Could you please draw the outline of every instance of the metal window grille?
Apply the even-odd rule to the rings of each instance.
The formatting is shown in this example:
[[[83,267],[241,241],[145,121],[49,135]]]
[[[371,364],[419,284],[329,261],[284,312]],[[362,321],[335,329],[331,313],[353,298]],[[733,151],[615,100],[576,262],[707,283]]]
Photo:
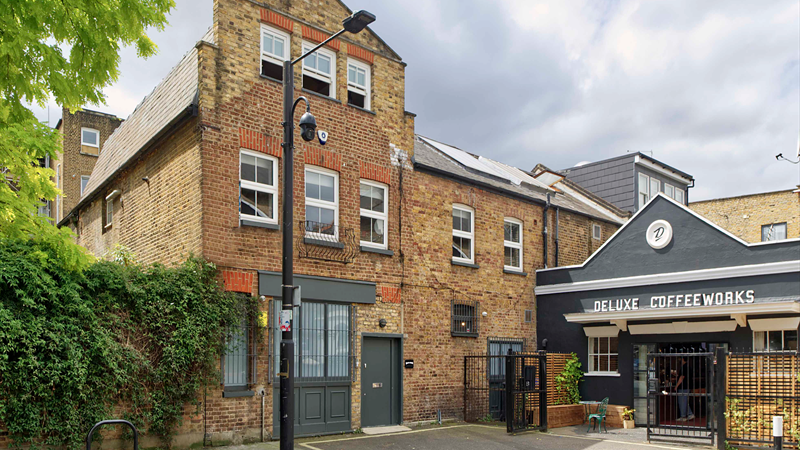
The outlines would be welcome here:
[[[256,383],[257,377],[257,334],[261,330],[250,317],[244,317],[238,325],[229,328],[225,344],[225,352],[221,360],[221,383],[228,389],[245,388]]]
[[[355,359],[354,354],[355,342],[354,331],[355,327],[354,306],[345,304],[303,301],[301,307],[294,310],[293,325],[293,336],[295,340],[295,379],[299,381],[353,381],[355,372]],[[270,367],[274,376],[278,374],[279,366],[281,333],[276,320],[270,319],[272,334],[270,341],[272,354]],[[282,302],[276,299],[273,303],[271,316],[279,316]]]
[[[457,300],[451,300],[451,335],[456,336],[477,337],[479,334],[479,301]]]

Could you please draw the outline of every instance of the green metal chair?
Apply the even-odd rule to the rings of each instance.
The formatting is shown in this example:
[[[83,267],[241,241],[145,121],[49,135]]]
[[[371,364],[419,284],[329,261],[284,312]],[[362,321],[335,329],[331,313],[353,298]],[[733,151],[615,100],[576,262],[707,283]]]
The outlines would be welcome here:
[[[590,414],[588,418],[589,422],[589,426],[587,429],[587,433],[592,429],[593,420],[596,420],[596,424],[599,433],[601,431],[601,427],[604,428],[606,433],[608,432],[605,422],[606,412],[609,400],[607,396],[601,402],[598,407],[597,413],[593,414]]]

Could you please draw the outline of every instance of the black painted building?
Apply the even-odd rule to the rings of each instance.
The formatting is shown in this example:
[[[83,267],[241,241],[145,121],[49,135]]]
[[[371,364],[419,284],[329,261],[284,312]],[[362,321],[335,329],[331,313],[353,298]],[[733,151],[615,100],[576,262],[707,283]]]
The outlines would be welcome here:
[[[800,239],[748,244],[713,224],[667,196],[659,193],[582,265],[539,270],[537,274],[537,333],[541,347],[553,352],[576,352],[586,375],[581,385],[582,398],[597,401],[609,396],[611,404],[631,406],[640,411],[646,411],[647,352],[708,352],[720,347],[743,351],[797,351],[800,319]],[[637,422],[644,422],[646,414],[637,414]]]

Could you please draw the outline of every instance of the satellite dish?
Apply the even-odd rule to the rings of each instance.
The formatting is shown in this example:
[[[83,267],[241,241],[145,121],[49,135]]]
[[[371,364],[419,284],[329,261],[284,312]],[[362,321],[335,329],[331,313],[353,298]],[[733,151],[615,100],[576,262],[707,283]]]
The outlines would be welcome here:
[[[576,167],[580,167],[591,163],[591,161],[581,161],[574,166]]]

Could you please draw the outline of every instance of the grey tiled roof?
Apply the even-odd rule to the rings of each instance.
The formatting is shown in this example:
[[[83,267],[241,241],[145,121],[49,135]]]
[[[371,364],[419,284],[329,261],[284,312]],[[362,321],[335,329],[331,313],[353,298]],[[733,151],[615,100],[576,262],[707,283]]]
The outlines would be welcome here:
[[[197,48],[192,48],[170,72],[136,108],[105,142],[77,208],[90,198],[112,177],[131,160],[136,157],[155,136],[170,123],[194,104],[198,88],[198,65]],[[213,43],[213,34],[211,29],[203,36],[202,41]]]
[[[530,187],[525,184],[517,185],[509,181],[476,171],[467,168],[426,143],[420,139],[416,137],[414,149],[414,166],[420,169],[428,168],[473,182],[487,185],[493,188],[541,202],[546,201],[546,191]],[[551,205],[574,212],[606,222],[610,221],[609,217],[601,214],[596,210],[577,199],[563,193],[551,193]],[[619,217],[619,223],[626,222],[627,216]],[[610,213],[615,214],[618,212],[610,209]]]

